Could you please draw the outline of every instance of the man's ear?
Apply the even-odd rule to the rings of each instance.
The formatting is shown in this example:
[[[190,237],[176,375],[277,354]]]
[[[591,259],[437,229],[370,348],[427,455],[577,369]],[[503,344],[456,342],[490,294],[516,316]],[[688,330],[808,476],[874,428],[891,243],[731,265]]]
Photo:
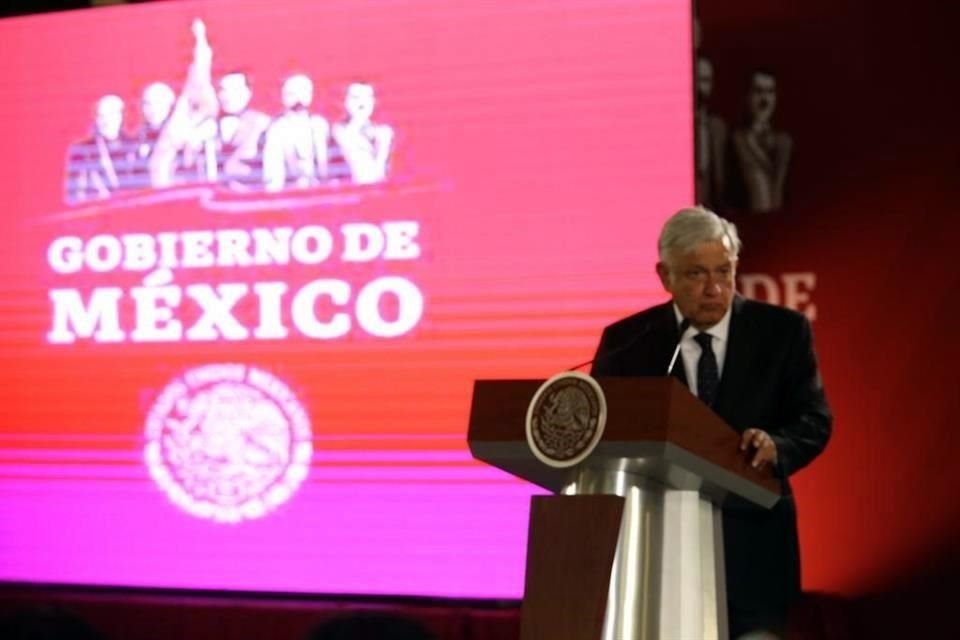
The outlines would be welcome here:
[[[672,294],[672,289],[670,285],[670,272],[668,266],[663,262],[661,261],[656,264],[656,272],[665,291]]]

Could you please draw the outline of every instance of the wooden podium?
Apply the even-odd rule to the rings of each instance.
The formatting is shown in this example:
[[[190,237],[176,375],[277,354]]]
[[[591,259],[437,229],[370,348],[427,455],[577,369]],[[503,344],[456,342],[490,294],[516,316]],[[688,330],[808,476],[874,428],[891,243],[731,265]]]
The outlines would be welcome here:
[[[607,420],[601,440],[585,459],[570,468],[555,468],[541,462],[528,445],[525,426],[528,407],[543,380],[484,380],[475,382],[468,437],[472,456],[558,494],[532,498],[521,628],[521,640],[626,640],[727,639],[727,630],[722,531],[720,508],[727,500],[742,500],[769,508],[780,498],[780,486],[771,469],[756,472],[739,450],[740,436],[674,378],[598,378],[606,402]]]

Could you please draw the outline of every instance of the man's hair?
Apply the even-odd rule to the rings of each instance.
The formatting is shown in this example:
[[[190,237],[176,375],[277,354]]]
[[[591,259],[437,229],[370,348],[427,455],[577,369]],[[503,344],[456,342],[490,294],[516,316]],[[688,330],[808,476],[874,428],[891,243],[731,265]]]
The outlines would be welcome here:
[[[773,68],[769,67],[754,67],[751,71],[749,77],[751,85],[756,76],[760,75],[764,76],[768,76],[776,80],[777,78],[777,74]]]
[[[220,83],[224,79],[230,76],[241,76],[248,87],[252,87],[252,83],[251,78],[249,73],[242,69],[232,68],[227,70],[220,75]]]
[[[668,262],[673,256],[691,251],[700,243],[720,239],[736,258],[742,245],[735,225],[702,206],[681,209],[668,219],[663,227],[658,241],[659,257],[662,262]]]
[[[176,101],[176,95],[173,89],[167,84],[158,80],[147,85],[143,90],[141,95],[141,99],[146,98],[148,94],[150,94],[165,101],[172,103]]]
[[[125,106],[123,99],[117,95],[113,94],[107,94],[100,97],[95,104],[95,113],[102,106],[110,105],[121,110],[123,110]]]

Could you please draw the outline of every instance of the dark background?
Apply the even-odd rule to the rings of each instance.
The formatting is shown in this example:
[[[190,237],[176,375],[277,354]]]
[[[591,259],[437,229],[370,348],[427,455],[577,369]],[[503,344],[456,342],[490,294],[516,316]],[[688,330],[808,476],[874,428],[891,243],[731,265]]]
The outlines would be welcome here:
[[[776,72],[779,98],[774,124],[793,135],[794,149],[784,210],[766,214],[725,211],[740,226],[745,244],[740,270],[778,276],[787,272],[814,272],[818,283],[810,295],[818,310],[814,329],[828,396],[836,413],[834,437],[823,456],[797,476],[805,591],[820,593],[825,606],[851,617],[863,638],[911,637],[949,627],[954,578],[960,570],[960,501],[956,496],[955,462],[960,452],[960,394],[956,374],[960,343],[954,329],[960,307],[957,249],[960,233],[957,180],[960,163],[960,137],[957,129],[956,6],[934,2],[880,3],[857,0],[807,0],[801,4],[763,0],[700,0],[701,52],[714,61],[714,108],[733,126],[742,117],[751,71],[759,66]]]

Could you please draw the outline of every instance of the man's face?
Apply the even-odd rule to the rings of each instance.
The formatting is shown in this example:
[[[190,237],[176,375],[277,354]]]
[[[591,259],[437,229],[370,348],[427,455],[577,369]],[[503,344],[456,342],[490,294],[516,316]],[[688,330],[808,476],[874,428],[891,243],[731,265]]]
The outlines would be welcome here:
[[[252,96],[252,92],[249,87],[245,76],[241,73],[233,73],[225,76],[221,79],[218,93],[218,97],[222,110],[226,113],[232,115],[237,115],[243,112],[248,105]]]
[[[735,290],[735,276],[737,259],[722,240],[713,240],[698,244],[691,252],[670,254],[668,262],[658,262],[657,271],[665,290],[671,294],[682,315],[697,329],[704,330],[718,323],[730,307]]]
[[[753,80],[750,91],[749,98],[750,111],[753,116],[768,119],[772,116],[776,105],[776,81],[774,77],[765,73],[758,73],[753,76]]]
[[[362,121],[369,120],[372,115],[375,104],[375,100],[373,87],[369,85],[356,83],[349,86],[346,94],[345,103],[345,108],[351,119]]]
[[[169,115],[172,109],[175,99],[173,91],[170,87],[162,83],[153,83],[146,88],[142,95],[142,101],[141,108],[144,119],[149,126],[156,129],[162,125]]]
[[[118,138],[122,127],[123,117],[124,103],[119,97],[112,95],[102,97],[97,104],[95,119],[95,127],[99,135],[108,140],[114,140]]]
[[[312,103],[313,97],[313,85],[309,78],[303,75],[296,75],[287,79],[284,83],[281,90],[281,101],[285,108],[289,110],[304,110]]]

